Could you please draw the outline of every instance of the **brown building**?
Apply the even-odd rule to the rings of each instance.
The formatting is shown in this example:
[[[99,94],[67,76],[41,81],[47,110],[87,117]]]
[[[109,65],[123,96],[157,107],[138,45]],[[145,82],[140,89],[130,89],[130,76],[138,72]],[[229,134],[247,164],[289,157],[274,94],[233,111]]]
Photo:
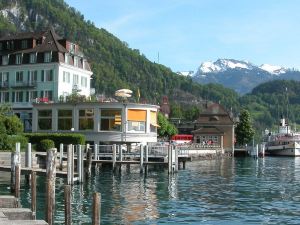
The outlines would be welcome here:
[[[220,147],[227,152],[234,152],[234,140],[235,142],[234,133],[234,123],[233,119],[230,115],[221,105],[214,103],[207,107],[206,110],[201,113],[199,117],[195,123],[195,130],[191,132],[194,136],[194,142],[211,147],[215,146],[216,147]]]

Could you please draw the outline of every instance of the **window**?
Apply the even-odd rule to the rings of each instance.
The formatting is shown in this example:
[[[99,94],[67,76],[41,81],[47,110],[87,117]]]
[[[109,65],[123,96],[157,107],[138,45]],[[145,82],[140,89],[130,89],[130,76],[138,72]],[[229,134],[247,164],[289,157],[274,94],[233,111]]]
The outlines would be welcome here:
[[[132,109],[128,109],[127,113],[128,127],[128,131],[146,132],[145,126],[146,122],[146,110],[140,110]]]
[[[29,84],[33,84],[37,82],[37,71],[36,70],[34,71],[28,71],[28,82]]]
[[[28,41],[26,40],[22,40],[21,43],[21,47],[22,49],[26,49],[28,46]]]
[[[63,82],[66,83],[70,83],[70,73],[65,71],[63,73]]]
[[[77,67],[79,66],[79,60],[77,56],[74,56],[74,66]]]
[[[2,103],[9,102],[9,92],[0,92],[0,102]]]
[[[38,99],[38,92],[36,91],[28,91],[27,93],[26,102],[33,102],[37,97]]]
[[[15,91],[17,92],[13,92],[12,95],[12,102],[17,102],[15,103],[19,102],[23,102],[23,92],[21,91]]]
[[[23,82],[23,71],[17,71],[16,74],[16,82],[19,83]]]
[[[87,78],[85,77],[81,77],[81,86],[83,87],[87,87]]]
[[[121,110],[119,109],[102,109],[101,112],[101,130],[104,131],[121,131]]]
[[[73,74],[73,85],[78,85],[79,83],[79,75],[75,74]]]
[[[75,53],[75,44],[71,43],[70,44],[70,51],[71,53]]]
[[[58,110],[58,130],[71,130],[72,126],[72,110]]]
[[[51,62],[52,55],[51,52],[45,52],[44,55],[44,62]]]
[[[2,65],[8,65],[9,60],[9,56],[7,55],[3,55],[2,58]]]
[[[66,64],[70,64],[70,58],[69,54],[65,53],[65,62]]]
[[[51,130],[52,128],[52,110],[39,110],[38,113],[38,129],[41,130]]]
[[[92,109],[82,109],[84,110],[79,110],[79,130],[93,130],[94,128],[94,110]]]
[[[0,73],[0,86],[3,87],[8,87],[8,80],[9,72],[2,72],[4,73]]]
[[[36,63],[36,59],[37,57],[36,53],[30,53],[30,63]]]
[[[0,50],[3,50],[3,44],[4,43],[0,42]]]
[[[22,55],[21,54],[17,54],[15,60],[15,64],[21,64],[22,62]]]
[[[157,112],[155,111],[150,111],[150,132],[157,132],[157,126],[158,128],[157,119]]]
[[[45,82],[52,81],[53,81],[53,70],[43,70],[42,73],[42,81],[47,81]]]
[[[46,98],[47,100],[45,101],[52,101],[53,99],[53,91],[51,90],[43,90],[45,91],[41,91],[41,96],[42,98]]]

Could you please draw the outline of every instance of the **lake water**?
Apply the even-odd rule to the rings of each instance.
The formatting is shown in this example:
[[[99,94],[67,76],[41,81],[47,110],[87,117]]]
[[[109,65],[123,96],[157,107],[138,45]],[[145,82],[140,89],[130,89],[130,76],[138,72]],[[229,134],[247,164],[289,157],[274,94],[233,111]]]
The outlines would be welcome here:
[[[235,224],[300,224],[300,158],[291,158],[267,157],[263,159],[242,158],[196,161],[187,163],[185,170],[180,170],[176,175],[168,175],[167,170],[159,169],[149,169],[147,174],[140,174],[138,166],[131,166],[129,170],[125,165],[120,173],[113,175],[109,168],[96,169],[95,174],[88,183],[81,185],[76,185],[72,187],[73,199],[72,207],[73,219],[73,224],[91,224],[91,207],[92,193],[97,192],[102,193],[101,224],[208,224],[212,225]],[[57,179],[56,199],[57,205],[56,211],[55,224],[64,224],[63,186],[65,180]],[[45,181],[43,177],[38,177],[38,218],[44,219],[45,195]],[[23,207],[29,207],[30,197],[30,188],[22,183],[21,191]],[[3,172],[0,181],[0,187],[1,193],[9,193],[7,186],[8,174]]]

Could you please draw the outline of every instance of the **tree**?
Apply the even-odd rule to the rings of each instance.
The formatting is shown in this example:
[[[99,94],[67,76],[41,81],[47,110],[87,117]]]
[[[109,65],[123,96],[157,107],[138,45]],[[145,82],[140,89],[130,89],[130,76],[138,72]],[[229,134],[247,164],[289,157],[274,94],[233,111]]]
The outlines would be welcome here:
[[[247,110],[243,109],[240,114],[239,119],[239,121],[236,127],[235,132],[236,136],[236,140],[239,145],[243,145],[249,143],[252,139],[255,133],[253,128],[252,125],[250,114]]]
[[[158,124],[160,127],[158,129],[158,135],[161,137],[169,137],[178,133],[177,128],[173,125],[175,124],[170,123],[166,117],[161,113],[159,111],[158,116]]]

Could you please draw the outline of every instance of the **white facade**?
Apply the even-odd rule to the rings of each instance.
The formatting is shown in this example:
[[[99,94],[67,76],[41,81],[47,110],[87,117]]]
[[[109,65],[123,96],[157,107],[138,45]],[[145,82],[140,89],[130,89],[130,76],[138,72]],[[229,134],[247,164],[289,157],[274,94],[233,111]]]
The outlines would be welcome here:
[[[86,102],[73,104],[68,103],[46,104],[34,104],[33,113],[33,132],[50,132],[80,133],[85,135],[88,142],[98,143],[127,143],[150,142],[157,142],[157,118],[158,106],[153,105],[130,103],[98,103]]]

